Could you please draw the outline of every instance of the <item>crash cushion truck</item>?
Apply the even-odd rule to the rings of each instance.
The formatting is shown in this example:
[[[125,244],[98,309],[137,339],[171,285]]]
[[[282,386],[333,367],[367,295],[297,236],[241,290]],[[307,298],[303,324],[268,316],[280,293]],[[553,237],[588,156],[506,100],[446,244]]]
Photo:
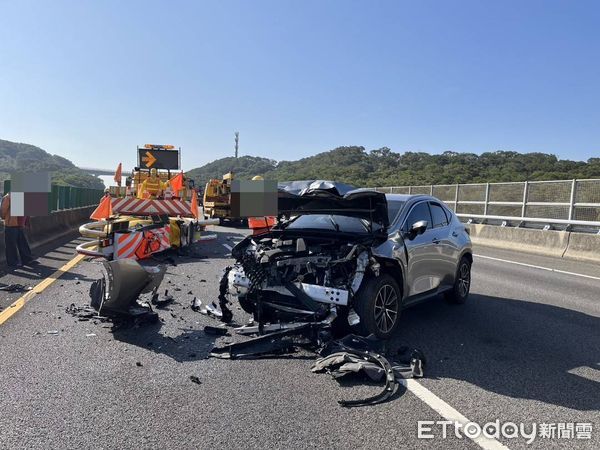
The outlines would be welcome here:
[[[124,190],[122,186],[113,186],[90,217],[96,221],[82,225],[79,230],[82,236],[94,239],[80,244],[77,248],[78,253],[110,260],[117,259],[145,259],[156,253],[172,248],[185,247],[195,242],[217,238],[215,234],[202,234],[206,226],[218,223],[218,219],[204,219],[199,212],[197,193],[185,181],[182,171],[169,178],[172,169],[161,170],[153,167],[143,168],[141,164],[132,173]],[[177,153],[173,146],[159,146],[147,144],[143,149],[148,157],[139,159],[151,166],[156,162],[155,155],[167,149]]]
[[[228,219],[232,219],[231,214],[231,184],[234,177],[234,173],[230,172],[223,176],[222,180],[216,179],[210,179],[205,186],[203,202],[205,215],[209,218]]]

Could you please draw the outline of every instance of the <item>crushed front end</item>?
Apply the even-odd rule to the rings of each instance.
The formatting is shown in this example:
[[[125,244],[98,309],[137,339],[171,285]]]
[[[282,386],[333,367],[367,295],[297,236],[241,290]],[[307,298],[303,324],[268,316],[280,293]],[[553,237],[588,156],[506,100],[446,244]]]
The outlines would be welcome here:
[[[353,304],[365,277],[369,272],[378,273],[380,266],[370,251],[373,247],[387,238],[388,215],[385,195],[375,191],[359,189],[333,182],[317,180],[291,183],[279,186],[278,201],[278,223],[267,233],[247,237],[231,251],[236,262],[227,275],[228,292],[237,296],[241,306],[247,312],[253,314],[260,327],[267,323],[277,330],[277,324],[302,321],[307,322],[332,321],[337,317],[341,325],[345,319],[352,326],[360,321]]]
[[[266,234],[246,238],[235,247],[232,253],[237,262],[228,273],[228,292],[237,296],[241,307],[247,312],[253,314],[257,323],[279,324],[294,321],[313,321],[332,320],[337,317],[347,319],[351,325],[358,323],[359,319],[352,307],[354,297],[361,285],[366,272],[378,270],[378,263],[371,255],[369,241],[351,236],[336,236],[314,233],[292,233],[275,230]]]

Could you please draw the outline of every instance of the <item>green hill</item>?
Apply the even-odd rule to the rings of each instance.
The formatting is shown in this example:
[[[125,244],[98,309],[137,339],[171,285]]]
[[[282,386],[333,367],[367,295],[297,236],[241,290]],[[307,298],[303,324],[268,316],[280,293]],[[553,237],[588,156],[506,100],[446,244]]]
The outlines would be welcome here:
[[[223,175],[231,171],[235,173],[235,177],[239,179],[250,179],[256,175],[262,175],[273,170],[277,165],[276,161],[261,157],[243,156],[238,158],[232,157],[221,158],[198,168],[188,171],[186,175],[195,180],[196,186],[204,186],[208,180],[214,178],[221,179]]]
[[[510,151],[487,152],[482,154],[449,152],[431,155],[423,152],[396,153],[385,147],[370,152],[359,146],[348,146],[335,149],[295,161],[276,161],[265,158],[249,156],[223,158],[187,172],[202,187],[208,178],[219,178],[230,170],[240,179],[249,179],[256,174],[275,180],[330,179],[363,187],[399,185],[441,184],[512,181],[587,178],[600,178],[600,158],[591,158],[586,162],[580,161],[560,160],[554,155],[543,153],[521,153]]]
[[[5,179],[10,178],[9,172],[14,171],[34,172],[41,171],[48,171],[52,172],[52,182],[59,185],[100,189],[104,189],[104,184],[99,178],[89,175],[78,168],[70,161],[60,156],[50,154],[38,147],[32,145],[12,142],[4,140],[0,140],[0,184],[1,187]]]

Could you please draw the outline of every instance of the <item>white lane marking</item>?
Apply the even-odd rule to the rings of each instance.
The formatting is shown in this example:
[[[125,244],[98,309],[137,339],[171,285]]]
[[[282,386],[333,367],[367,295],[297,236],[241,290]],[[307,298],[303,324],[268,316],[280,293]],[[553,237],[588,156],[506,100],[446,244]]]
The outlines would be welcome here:
[[[230,245],[226,244],[221,244],[230,251],[232,251],[232,247]]]
[[[598,383],[600,383],[600,370],[592,367],[583,366],[577,367],[570,370],[567,372],[569,373],[591,381]]]
[[[519,262],[498,258],[487,256],[475,254],[474,257],[488,259],[508,263],[514,264],[527,267],[559,273],[569,275],[577,276],[596,280],[600,280],[600,277],[593,276],[589,275],[566,271],[540,266]]]
[[[471,421],[443,400],[437,396],[424,386],[414,379],[402,379],[399,380],[402,385],[439,414],[446,420],[460,423],[463,427]],[[507,450],[509,448],[494,438],[488,438],[481,434],[477,437],[471,439],[482,448],[488,450]]]

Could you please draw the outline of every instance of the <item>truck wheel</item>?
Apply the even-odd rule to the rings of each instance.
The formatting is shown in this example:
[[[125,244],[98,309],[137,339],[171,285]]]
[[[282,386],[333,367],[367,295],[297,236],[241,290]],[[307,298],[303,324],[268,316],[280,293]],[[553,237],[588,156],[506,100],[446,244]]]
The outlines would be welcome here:
[[[402,300],[401,291],[397,283],[393,277],[387,274],[383,274],[377,277],[366,279],[356,295],[354,303],[354,308],[360,318],[360,323],[356,326],[359,333],[363,335],[373,334],[380,339],[390,339],[398,327],[401,310]]]

